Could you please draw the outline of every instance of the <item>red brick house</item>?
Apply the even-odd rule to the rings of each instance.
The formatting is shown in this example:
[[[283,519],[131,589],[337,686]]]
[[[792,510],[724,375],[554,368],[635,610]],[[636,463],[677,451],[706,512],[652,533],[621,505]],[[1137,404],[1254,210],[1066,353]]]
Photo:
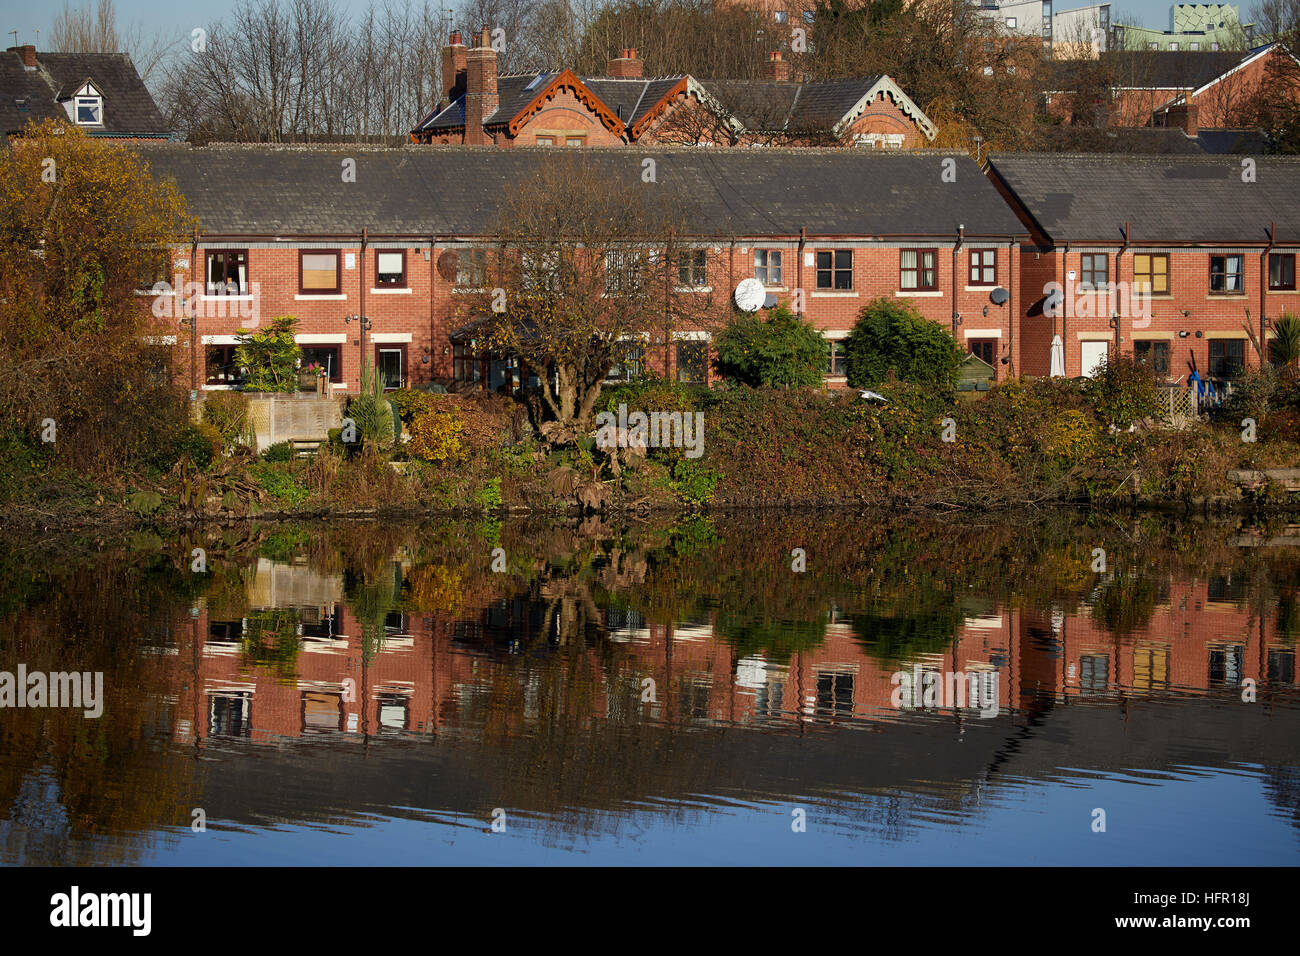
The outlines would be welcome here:
[[[1229,379],[1239,370],[1262,361],[1250,338],[1266,341],[1272,335],[1268,324],[1286,312],[1300,313],[1295,268],[1300,246],[1300,159],[1275,157],[1000,154],[989,159],[987,174],[1026,226],[1030,237],[1021,250],[1021,371],[1035,375],[1049,374],[1052,337],[1062,337],[1066,376],[1087,374],[1106,357],[1121,354],[1147,360],[1172,381],[1184,381],[1195,370],[1201,378]]]
[[[636,49],[626,49],[609,62],[606,77],[579,77],[570,70],[498,76],[489,31],[484,27],[473,48],[466,49],[459,33],[452,33],[443,53],[444,102],[411,130],[411,142],[439,145],[554,146],[609,146],[636,143],[663,145],[852,145],[888,148],[917,148],[934,139],[937,128],[891,78],[885,75],[840,81],[792,82],[788,63],[779,52],[772,53],[761,82],[698,79],[689,75],[645,79]]]
[[[174,252],[174,293],[160,296],[156,309],[195,388],[229,388],[239,380],[232,356],[237,334],[281,314],[295,314],[305,358],[328,367],[338,388],[356,389],[362,355],[374,358],[392,382],[478,381],[493,389],[518,379],[510,357],[484,354],[461,330],[472,324],[465,291],[482,287],[497,203],[510,187],[557,153],[537,148],[473,151],[456,148],[387,150],[214,146],[202,148],[159,147],[143,153],[155,175],[173,178],[202,224],[194,240]],[[827,149],[699,150],[658,148],[644,152],[657,163],[658,181],[682,188],[692,200],[689,231],[680,241],[695,251],[681,281],[711,304],[720,324],[733,314],[732,292],[742,279],[759,278],[772,299],[799,310],[831,340],[826,364],[829,385],[843,384],[842,356],[837,347],[869,299],[879,296],[908,300],[1004,375],[1016,373],[1022,226],[976,165],[962,153]],[[643,365],[698,382],[711,377],[708,330],[676,332],[646,344]],[[630,178],[641,175],[642,152],[594,149],[588,158]],[[178,326],[183,297],[200,306],[196,329]],[[347,161],[355,162],[355,183],[340,180]]]

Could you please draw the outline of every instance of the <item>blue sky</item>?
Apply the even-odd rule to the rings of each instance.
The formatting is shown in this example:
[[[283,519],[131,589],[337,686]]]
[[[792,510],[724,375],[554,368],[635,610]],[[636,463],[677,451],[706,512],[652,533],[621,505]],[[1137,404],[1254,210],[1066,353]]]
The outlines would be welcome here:
[[[228,14],[237,0],[116,0],[120,32],[124,32],[128,26],[138,23],[162,32],[188,35],[191,30]],[[5,47],[14,44],[10,31],[18,30],[21,43],[35,42],[37,29],[46,37],[56,12],[63,6],[61,0],[44,0],[40,3],[29,0],[0,0],[0,29],[4,34]],[[1171,0],[1118,0],[1112,3],[1112,18],[1117,18],[1129,14],[1137,16],[1145,26],[1167,28]],[[1083,0],[1059,0],[1057,10],[1087,5]],[[345,6],[355,10],[364,8],[366,0],[343,0]],[[1253,1],[1239,5],[1244,19],[1249,20]],[[441,0],[438,5],[456,6]],[[43,40],[37,47],[45,49]]]

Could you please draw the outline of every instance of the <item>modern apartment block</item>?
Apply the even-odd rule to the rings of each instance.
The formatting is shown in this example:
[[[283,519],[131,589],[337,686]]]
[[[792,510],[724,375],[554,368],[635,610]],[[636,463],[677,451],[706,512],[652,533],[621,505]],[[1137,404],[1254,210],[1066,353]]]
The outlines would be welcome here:
[[[1255,44],[1255,23],[1241,24],[1237,5],[1213,3],[1209,4],[1186,3],[1170,6],[1169,30],[1159,30],[1131,24],[1114,24],[1112,47],[1118,50],[1197,51],[1246,50]]]

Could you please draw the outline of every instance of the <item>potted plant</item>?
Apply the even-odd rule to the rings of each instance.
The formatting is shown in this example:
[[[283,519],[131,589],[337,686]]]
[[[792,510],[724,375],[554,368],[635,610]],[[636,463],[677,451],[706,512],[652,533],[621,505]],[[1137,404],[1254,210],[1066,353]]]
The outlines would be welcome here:
[[[323,368],[319,363],[313,362],[306,365],[300,366],[298,376],[298,387],[300,391],[315,392],[319,387],[319,381],[323,373]]]

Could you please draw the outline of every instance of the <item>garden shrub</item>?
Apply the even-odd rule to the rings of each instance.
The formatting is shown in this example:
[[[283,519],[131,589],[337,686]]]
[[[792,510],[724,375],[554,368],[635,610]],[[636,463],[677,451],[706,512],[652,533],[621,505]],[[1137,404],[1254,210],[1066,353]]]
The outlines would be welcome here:
[[[453,410],[428,409],[417,416],[409,427],[410,439],[406,446],[407,453],[413,458],[431,462],[447,462],[459,460],[465,451],[461,439],[464,424]]]
[[[778,307],[765,319],[756,313],[737,318],[716,335],[714,343],[718,355],[717,368],[722,375],[752,387],[814,387],[822,384],[828,361],[829,347],[821,332],[784,307]]]
[[[1083,395],[1089,400],[1101,424],[1127,428],[1140,419],[1162,416],[1161,392],[1151,367],[1128,356],[1113,356],[1101,366],[1083,386]]]
[[[845,344],[846,373],[848,384],[855,388],[871,388],[885,381],[890,371],[901,381],[951,388],[963,354],[947,329],[922,315],[906,302],[877,298],[864,307]]]
[[[281,463],[290,461],[293,456],[293,448],[291,443],[287,441],[282,441],[271,445],[263,452],[262,457],[265,462]]]

